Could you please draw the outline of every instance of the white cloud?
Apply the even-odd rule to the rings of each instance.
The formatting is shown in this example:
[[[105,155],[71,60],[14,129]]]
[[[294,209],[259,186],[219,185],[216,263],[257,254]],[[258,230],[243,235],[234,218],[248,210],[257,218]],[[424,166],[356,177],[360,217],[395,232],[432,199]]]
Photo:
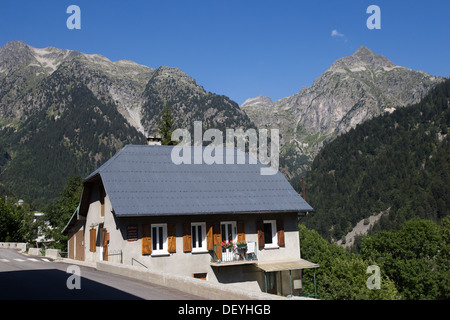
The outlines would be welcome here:
[[[344,37],[344,34],[338,32],[338,30],[334,29],[336,30],[332,30],[331,35],[333,37]]]

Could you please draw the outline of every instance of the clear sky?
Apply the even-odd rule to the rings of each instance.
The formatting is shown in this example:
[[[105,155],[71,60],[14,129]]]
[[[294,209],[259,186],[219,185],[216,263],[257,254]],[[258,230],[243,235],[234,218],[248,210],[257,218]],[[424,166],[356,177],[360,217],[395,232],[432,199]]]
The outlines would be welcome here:
[[[124,0],[120,1],[80,0],[0,0],[0,47],[10,40],[21,40],[34,47],[43,48],[48,46],[101,54],[113,61],[125,59],[155,68],[163,65],[177,67],[192,77],[208,91],[226,95],[241,105],[248,98],[262,94],[276,100],[296,93],[304,86],[308,86],[337,59],[351,54],[363,45],[399,65],[441,76],[450,76],[450,0],[409,1],[399,0],[334,0],[289,1],[285,0]],[[78,5],[81,10],[81,30],[69,30],[65,24],[70,15],[66,11],[69,5]],[[370,5],[377,5],[381,12],[381,29],[367,29],[366,21],[372,15],[365,12]]]

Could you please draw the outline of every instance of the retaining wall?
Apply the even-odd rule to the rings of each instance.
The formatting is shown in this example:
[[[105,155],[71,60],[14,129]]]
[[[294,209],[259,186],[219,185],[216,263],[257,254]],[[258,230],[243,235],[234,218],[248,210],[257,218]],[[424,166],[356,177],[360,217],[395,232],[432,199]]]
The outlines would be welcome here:
[[[7,242],[0,242],[0,248],[7,248],[20,249],[22,253],[23,252],[27,250],[27,243],[23,243]]]
[[[138,279],[147,282],[179,290],[189,294],[195,295],[205,299],[216,300],[287,300],[287,298],[271,294],[261,292],[249,291],[243,289],[229,284],[221,284],[213,283],[203,280],[177,275],[154,271],[150,271],[142,267],[132,266],[102,261],[96,263],[96,269],[101,271],[108,272],[124,276]]]

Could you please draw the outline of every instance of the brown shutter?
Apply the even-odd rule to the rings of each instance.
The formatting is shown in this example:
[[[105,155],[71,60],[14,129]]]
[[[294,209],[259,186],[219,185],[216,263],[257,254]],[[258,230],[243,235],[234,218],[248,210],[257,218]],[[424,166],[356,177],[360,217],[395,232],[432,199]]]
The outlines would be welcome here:
[[[206,230],[207,246],[207,250],[213,250],[214,239],[213,236],[213,225],[211,222],[207,222],[209,223],[206,223]]]
[[[243,221],[237,221],[237,232],[238,234],[237,241],[245,241],[245,222]]]
[[[213,225],[213,238],[214,250],[217,257],[217,259],[221,260],[222,258],[221,235],[221,233],[220,222],[214,222]]]
[[[191,252],[192,250],[191,230],[191,224],[189,223],[184,223],[183,226],[183,252]]]
[[[97,229],[93,228],[91,229],[90,230],[90,251],[92,252],[96,252],[96,230]]]
[[[263,249],[265,245],[264,232],[264,225],[263,220],[259,220],[255,223],[257,223],[257,229],[258,241],[258,245],[259,249]]]
[[[142,255],[146,255],[151,254],[152,250],[151,241],[151,225],[142,225]]]
[[[284,225],[283,220],[276,220],[277,234],[278,242],[278,246],[284,247],[285,245],[284,229]]]
[[[75,234],[72,234],[69,239],[68,250],[68,255],[69,259],[74,259],[75,255],[74,256],[74,251],[75,245],[74,247],[75,239]]]
[[[169,223],[167,226],[168,240],[168,252],[171,253],[176,253],[176,225],[172,223]]]

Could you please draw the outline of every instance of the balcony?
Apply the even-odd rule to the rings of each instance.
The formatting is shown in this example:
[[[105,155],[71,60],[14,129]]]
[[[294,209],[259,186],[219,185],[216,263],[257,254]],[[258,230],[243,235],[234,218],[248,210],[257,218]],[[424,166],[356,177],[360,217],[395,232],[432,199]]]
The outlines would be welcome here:
[[[256,242],[251,242],[245,243],[239,242],[236,244],[232,243],[228,247],[223,244],[216,244],[210,252],[211,256],[211,266],[217,266],[215,267],[224,266],[238,265],[249,264],[254,264],[258,262],[257,257]]]

